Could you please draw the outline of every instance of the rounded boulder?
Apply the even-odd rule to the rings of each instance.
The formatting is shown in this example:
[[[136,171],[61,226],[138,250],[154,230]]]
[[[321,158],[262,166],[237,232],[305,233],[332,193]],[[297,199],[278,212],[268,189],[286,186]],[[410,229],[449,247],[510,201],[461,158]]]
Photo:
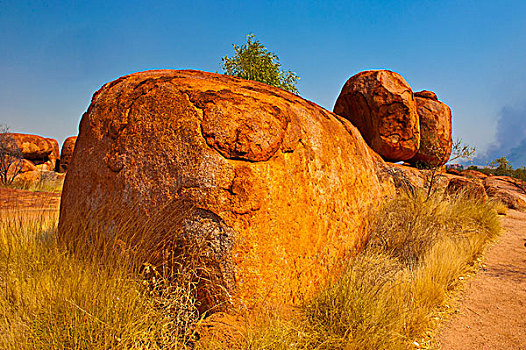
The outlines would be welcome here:
[[[64,142],[62,146],[60,157],[59,168],[59,172],[63,173],[66,172],[69,164],[73,155],[74,150],[77,137],[76,136],[72,136],[67,138]]]
[[[416,100],[420,126],[420,146],[414,157],[409,160],[410,163],[427,167],[438,167],[443,165],[448,161],[451,154],[452,146],[452,116],[450,108],[445,104],[437,99],[436,94],[425,90],[420,92],[415,93],[415,100]]]
[[[372,70],[359,73],[350,78],[343,87],[334,107],[334,113],[344,117],[352,122],[360,131],[369,146],[386,160],[395,162],[408,160],[416,154],[420,143],[420,128],[415,99],[411,88],[400,74],[386,70]]]
[[[147,253],[142,255],[150,264],[161,265],[168,260],[178,262],[177,266],[197,266],[198,296],[202,310],[217,310],[235,306],[250,307],[264,301],[299,304],[327,282],[331,275],[338,272],[344,259],[363,245],[368,211],[382,199],[382,190],[376,174],[376,159],[354,126],[346,120],[289,92],[260,83],[217,74],[195,71],[158,70],[131,74],[106,84],[94,95],[88,111],[83,115],[74,154],[69,164],[61,201],[59,235],[69,241],[103,232],[103,237],[119,241],[131,250],[145,249]],[[124,229],[130,222],[124,213],[132,213],[132,229]],[[78,231],[79,221],[88,228]],[[144,245],[135,244],[140,235]]]

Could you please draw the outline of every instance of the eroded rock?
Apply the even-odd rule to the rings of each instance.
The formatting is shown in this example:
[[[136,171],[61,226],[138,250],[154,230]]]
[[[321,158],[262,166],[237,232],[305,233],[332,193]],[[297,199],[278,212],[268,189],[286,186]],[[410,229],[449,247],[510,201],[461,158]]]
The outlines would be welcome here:
[[[415,94],[420,126],[420,145],[418,150],[414,156],[409,161],[410,163],[420,165],[424,167],[438,167],[444,165],[449,159],[452,148],[452,117],[450,108],[445,104],[437,99],[436,94],[425,90]]]
[[[415,99],[409,85],[399,74],[386,70],[363,71],[350,78],[343,87],[334,107],[334,113],[342,116],[351,121],[360,131],[368,144],[385,159],[394,162],[408,160],[416,154],[420,144],[420,128]]]
[[[80,218],[92,228],[85,236],[103,226],[108,237],[114,237],[122,225],[118,213],[132,212],[136,227],[157,227],[157,232],[134,230],[118,234],[125,246],[133,246],[133,232],[146,232],[149,247],[166,247],[147,255],[154,264],[162,263],[166,252],[183,262],[196,255],[202,265],[199,296],[203,308],[247,307],[265,301],[273,302],[300,303],[325,284],[330,273],[337,272],[343,258],[363,244],[368,210],[382,199],[383,193],[377,175],[377,160],[354,126],[348,121],[288,92],[264,84],[221,75],[196,71],[160,70],[131,74],[105,85],[93,96],[92,103],[82,119],[73,157],[69,163],[62,198],[59,229],[60,236],[70,240],[78,238],[75,228]],[[169,242],[176,248],[168,250]]]
[[[49,156],[53,153],[53,144],[43,137],[36,135],[25,134],[17,133],[8,133],[7,135],[11,137],[15,142],[18,149],[22,154],[23,158],[36,162],[45,162],[49,160]]]
[[[490,176],[484,179],[484,186],[489,197],[496,198],[501,201],[511,209],[522,210],[526,210],[526,182],[506,176]]]

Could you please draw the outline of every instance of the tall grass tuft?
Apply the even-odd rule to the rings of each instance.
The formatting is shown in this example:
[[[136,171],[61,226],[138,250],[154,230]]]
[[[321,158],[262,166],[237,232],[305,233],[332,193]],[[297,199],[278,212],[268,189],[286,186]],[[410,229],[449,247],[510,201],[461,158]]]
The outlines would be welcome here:
[[[92,259],[67,249],[57,238],[56,219],[30,218],[19,216],[9,218],[3,217],[0,229],[0,349],[185,349],[194,341],[193,325],[199,317],[195,305],[193,286],[188,279],[182,279],[190,284],[174,283],[165,279],[151,267],[140,267],[123,254],[101,254],[98,259]],[[138,272],[148,270],[148,274]]]
[[[303,308],[303,318],[294,330],[284,318],[278,315],[259,329],[248,331],[252,343],[257,342],[260,348],[343,349],[405,349],[418,347],[429,340],[429,332],[435,326],[439,315],[451,301],[452,292],[458,287],[462,277],[470,271],[483,250],[502,230],[497,213],[500,209],[499,204],[494,202],[485,203],[469,200],[464,196],[446,198],[436,194],[428,199],[425,194],[417,193],[410,196],[401,196],[386,203],[373,214],[367,245],[363,251],[345,262],[344,273],[325,288]],[[276,333],[274,338],[269,334],[269,329]],[[279,339],[278,345],[270,343]],[[238,348],[248,348],[245,343]]]

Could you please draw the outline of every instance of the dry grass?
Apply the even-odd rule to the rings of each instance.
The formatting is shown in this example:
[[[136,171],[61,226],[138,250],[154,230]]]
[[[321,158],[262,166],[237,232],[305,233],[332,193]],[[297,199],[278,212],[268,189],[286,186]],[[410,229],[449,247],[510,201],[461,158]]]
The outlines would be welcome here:
[[[243,316],[239,322],[224,326],[221,338],[196,339],[194,324],[199,323],[198,304],[195,299],[196,276],[203,273],[199,254],[188,250],[183,253],[198,260],[185,262],[191,269],[172,269],[167,280],[165,272],[158,272],[150,265],[136,266],[134,254],[121,254],[130,251],[116,239],[109,243],[94,236],[87,240],[80,240],[84,249],[68,249],[57,239],[56,220],[32,219],[3,220],[0,230],[0,348],[35,349],[166,349],[189,348],[216,349],[400,349],[415,348],[414,342],[422,343],[433,326],[437,315],[449,301],[453,291],[489,242],[500,233],[500,224],[497,213],[503,210],[497,203],[484,204],[460,198],[443,198],[436,196],[428,200],[422,194],[409,197],[401,197],[387,203],[374,214],[370,228],[370,240],[362,253],[344,262],[344,272],[300,309],[280,309],[266,305]],[[156,234],[165,237],[166,212],[157,219],[151,220],[142,228],[131,219],[122,225],[121,230],[137,230],[131,237]],[[83,227],[79,226],[77,236],[81,235]],[[156,245],[145,249],[158,249]]]
[[[258,328],[254,327],[245,332],[247,338],[235,348],[295,349],[399,349],[418,348],[429,341],[429,332],[436,324],[438,316],[451,300],[452,291],[456,289],[464,275],[468,273],[486,245],[500,233],[501,229],[497,213],[500,209],[499,204],[491,202],[486,204],[468,200],[464,197],[445,198],[434,196],[428,199],[423,194],[407,197],[401,197],[387,203],[375,213],[371,227],[371,239],[363,252],[347,261],[344,274],[331,283],[304,307],[302,320],[293,325],[277,312]]]
[[[12,184],[6,185],[2,184],[2,186],[10,188],[26,190],[34,192],[46,192],[61,193],[64,183],[64,179],[60,179],[50,178],[41,175],[39,181],[23,181],[15,180]]]
[[[169,282],[153,271],[146,276],[138,273],[137,266],[123,255],[102,254],[98,260],[71,253],[57,240],[56,220],[16,217],[3,221],[0,230],[0,349],[147,349],[186,348],[192,341],[193,333],[191,326],[198,318],[192,291],[193,285],[176,284]]]

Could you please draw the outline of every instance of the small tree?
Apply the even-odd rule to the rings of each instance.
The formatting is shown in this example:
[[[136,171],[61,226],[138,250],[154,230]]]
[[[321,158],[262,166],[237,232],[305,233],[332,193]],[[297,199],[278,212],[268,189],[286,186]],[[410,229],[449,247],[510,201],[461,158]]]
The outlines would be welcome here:
[[[6,186],[12,184],[16,176],[22,172],[23,168],[23,156],[21,150],[20,150],[16,141],[8,131],[9,131],[8,127],[0,124],[0,184]]]
[[[429,199],[435,190],[438,181],[440,176],[440,169],[442,164],[438,163],[424,164],[417,164],[417,168],[422,169],[427,169],[427,172],[424,173],[424,187],[427,193],[426,199]],[[475,148],[468,145],[463,144],[461,138],[459,138],[454,141],[452,145],[451,154],[449,160],[450,162],[455,160],[462,159],[470,161],[472,160],[475,153]]]
[[[296,86],[297,82],[300,78],[292,71],[286,71],[282,70],[278,56],[274,53],[268,51],[265,46],[255,39],[254,33],[247,35],[247,44],[239,46],[234,44],[235,55],[231,57],[226,56],[222,58],[222,67],[227,75],[239,77],[247,80],[251,80],[261,82],[298,94]]]
[[[495,167],[496,167],[495,171],[495,175],[500,175],[513,176],[514,171],[513,167],[509,161],[504,157],[500,157],[489,163],[490,166]]]

